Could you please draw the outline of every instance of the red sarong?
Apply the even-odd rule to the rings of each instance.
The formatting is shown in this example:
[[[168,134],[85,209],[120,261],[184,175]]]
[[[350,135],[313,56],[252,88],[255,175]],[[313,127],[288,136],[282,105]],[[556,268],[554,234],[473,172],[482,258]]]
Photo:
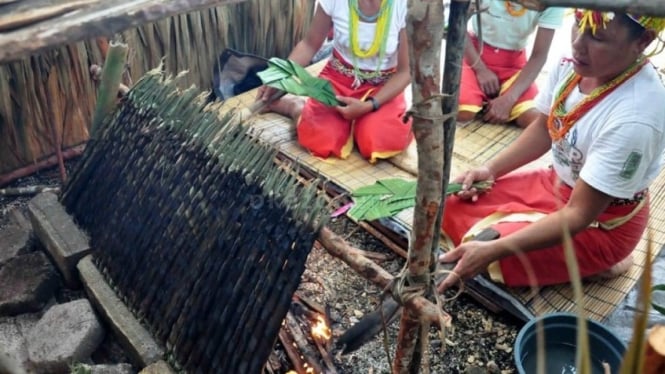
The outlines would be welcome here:
[[[441,228],[456,246],[476,223],[495,212],[510,213],[538,212],[547,214],[558,210],[570,197],[572,189],[563,183],[557,183],[556,173],[550,169],[536,171],[513,173],[499,179],[488,193],[480,195],[476,203],[453,196],[446,200],[445,217]],[[587,228],[573,237],[573,243],[582,278],[590,276],[607,270],[628,256],[637,245],[646,227],[649,213],[648,200],[632,219],[611,230],[599,228]],[[524,253],[539,285],[549,285],[570,282],[562,245],[551,247]],[[490,274],[495,281],[502,281],[509,286],[531,286],[524,266],[517,256],[510,256],[499,260],[500,274]],[[612,219],[629,215],[637,206],[636,204],[609,206],[598,218],[597,222],[607,222]],[[504,237],[530,224],[530,222],[500,222],[490,225]]]
[[[411,121],[403,122],[403,118],[406,111],[406,103],[403,94],[399,94],[391,100],[382,104],[378,111],[365,114],[353,121],[345,120],[334,107],[329,107],[314,100],[308,99],[303,109],[302,114],[297,125],[297,134],[299,143],[317,157],[327,158],[332,155],[344,159],[348,157],[353,148],[354,140],[361,155],[373,162],[380,158],[389,158],[403,151],[412,140]],[[340,96],[354,97],[361,100],[377,92],[381,87],[364,82],[358,89],[351,88],[354,79],[339,72],[327,64],[322,71],[319,76],[330,81],[336,94]]]
[[[516,51],[497,48],[484,43],[481,53],[481,59],[487,67],[490,70],[496,74],[501,85],[501,93],[505,92],[512,84],[519,73],[527,63],[526,53],[525,50]],[[491,99],[482,90],[479,85],[475,72],[470,65],[474,61],[468,62],[465,57],[463,63],[460,86],[459,107],[459,111],[478,112],[482,109],[483,104]],[[528,110],[534,107],[533,99],[537,96],[538,90],[536,85],[533,83],[518,99],[509,116],[510,121],[514,120]],[[475,47],[478,48],[478,39],[472,36],[470,39]]]

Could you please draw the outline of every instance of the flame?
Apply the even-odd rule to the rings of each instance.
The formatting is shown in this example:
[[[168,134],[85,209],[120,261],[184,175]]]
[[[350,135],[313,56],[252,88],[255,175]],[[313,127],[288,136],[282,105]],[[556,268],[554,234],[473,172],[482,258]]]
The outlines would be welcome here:
[[[326,341],[330,339],[332,335],[332,331],[327,325],[325,320],[321,315],[317,316],[317,321],[313,325],[311,331],[312,336],[321,340]]]

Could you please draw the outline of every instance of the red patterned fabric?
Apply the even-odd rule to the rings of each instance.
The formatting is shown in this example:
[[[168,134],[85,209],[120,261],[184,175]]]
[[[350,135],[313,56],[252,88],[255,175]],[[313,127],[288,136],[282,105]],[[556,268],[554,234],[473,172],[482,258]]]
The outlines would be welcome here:
[[[457,246],[465,234],[475,223],[495,212],[506,212],[511,213],[537,211],[543,213],[554,212],[571,197],[572,189],[561,182],[556,192],[556,173],[550,169],[536,171],[513,173],[499,179],[488,193],[479,196],[478,201],[474,203],[452,196],[447,199],[444,222],[441,227]],[[646,227],[649,211],[648,200],[641,210],[626,223],[609,231],[598,228],[588,228],[574,236],[573,241],[582,277],[586,277],[607,270],[630,254],[637,245]],[[538,285],[548,285],[570,282],[562,246],[558,245],[552,247],[525,253],[536,277]],[[505,284],[509,286],[530,286],[527,273],[517,256],[510,256],[499,261]],[[605,222],[613,218],[627,216],[637,205],[631,205],[611,206],[597,219],[601,222]],[[528,225],[528,222],[504,222],[491,226],[504,237]]]

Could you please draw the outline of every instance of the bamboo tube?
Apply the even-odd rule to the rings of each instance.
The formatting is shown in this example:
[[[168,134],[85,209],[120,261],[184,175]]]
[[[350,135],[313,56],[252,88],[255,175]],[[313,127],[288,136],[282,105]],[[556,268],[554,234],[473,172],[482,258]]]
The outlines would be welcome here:
[[[103,68],[100,86],[97,99],[97,103],[93,117],[90,135],[91,139],[96,139],[101,124],[104,119],[112,110],[117,100],[118,87],[120,86],[127,56],[128,50],[127,44],[111,42],[109,46],[107,57]]]

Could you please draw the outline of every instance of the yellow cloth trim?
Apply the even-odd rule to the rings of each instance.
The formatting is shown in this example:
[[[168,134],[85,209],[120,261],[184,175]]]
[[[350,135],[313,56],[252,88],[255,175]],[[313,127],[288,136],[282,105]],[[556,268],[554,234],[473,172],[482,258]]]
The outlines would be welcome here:
[[[491,280],[497,283],[505,284],[505,280],[503,276],[499,261],[494,261],[488,265],[487,270]]]
[[[462,239],[462,243],[470,240],[481,231],[495,224],[502,222],[534,222],[546,216],[546,214],[539,212],[533,211],[531,212],[512,213],[496,212],[491,214],[479,221],[469,229]],[[499,283],[506,284],[500,266],[499,261],[494,261],[488,265],[487,270],[492,281]]]
[[[353,128],[352,128],[349,136],[346,142],[340,151],[340,158],[343,159],[347,159],[351,153],[353,149],[354,143],[353,132]]]
[[[512,109],[509,117],[509,121],[513,121],[515,120],[520,116],[529,110],[535,108],[535,104],[533,100],[526,100],[516,104]]]
[[[533,100],[525,100],[514,105],[512,109],[509,117],[509,121],[513,121],[523,114],[527,111],[535,107],[535,104]],[[520,73],[521,72],[517,72],[502,84],[500,91],[500,95],[504,93],[510,88],[517,78]]]
[[[604,222],[595,221],[590,224],[589,227],[598,228],[608,231],[612,230],[622,225],[632,219],[636,215],[638,214],[641,209],[645,206],[647,199],[646,197],[640,201],[631,212],[624,216],[616,217],[612,219],[608,220]]]
[[[534,211],[528,212],[510,213],[498,212],[492,213],[479,221],[468,230],[464,235],[461,242],[465,242],[470,240],[481,231],[495,224],[503,222],[535,222],[547,215],[543,213]]]
[[[372,164],[377,163],[375,162],[379,159],[386,159],[395,156],[399,154],[404,151],[383,151],[381,152],[372,152],[370,156],[369,162]]]
[[[466,111],[474,113],[476,113],[482,110],[482,106],[466,104],[462,104],[458,106],[458,111]]]
[[[502,94],[506,92],[512,85],[520,73],[519,71],[516,73],[503,83],[500,88],[500,94]]]

